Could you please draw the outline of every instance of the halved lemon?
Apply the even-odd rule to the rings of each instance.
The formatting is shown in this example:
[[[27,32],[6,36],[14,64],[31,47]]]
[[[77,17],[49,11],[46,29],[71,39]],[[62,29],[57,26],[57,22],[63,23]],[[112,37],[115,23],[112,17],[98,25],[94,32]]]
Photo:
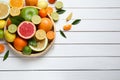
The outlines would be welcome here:
[[[10,10],[10,6],[5,2],[0,2],[0,19],[5,19],[9,14]]]
[[[33,46],[29,45],[29,46],[33,51],[37,51],[36,52],[45,50],[48,44],[48,40],[47,37],[43,40],[41,40],[37,42],[37,46]]]

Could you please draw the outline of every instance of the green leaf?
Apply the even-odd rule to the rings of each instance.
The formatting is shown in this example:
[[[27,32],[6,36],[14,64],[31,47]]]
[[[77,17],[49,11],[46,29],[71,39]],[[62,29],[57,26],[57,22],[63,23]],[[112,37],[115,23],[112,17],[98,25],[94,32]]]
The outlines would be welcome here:
[[[37,46],[37,42],[35,38],[32,38],[28,41],[29,45],[33,46]]]
[[[24,22],[24,19],[23,18],[19,16],[14,16],[16,17],[10,17],[10,19],[12,22],[14,24],[18,26],[23,20]]]
[[[63,31],[61,30],[60,29],[60,34],[65,38],[67,38]]]
[[[66,10],[57,10],[56,12],[59,14],[63,14]]]
[[[9,49],[5,54],[3,60],[4,61],[8,58],[9,54]]]
[[[72,25],[74,25],[78,24],[81,20],[82,19],[75,19],[77,20],[73,21]]]

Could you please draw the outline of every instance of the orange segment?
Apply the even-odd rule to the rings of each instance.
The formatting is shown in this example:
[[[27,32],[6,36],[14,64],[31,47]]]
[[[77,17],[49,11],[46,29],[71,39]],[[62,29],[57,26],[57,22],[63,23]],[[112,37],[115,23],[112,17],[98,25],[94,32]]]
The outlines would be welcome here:
[[[21,9],[23,7],[24,3],[24,1],[22,0],[10,0],[10,6],[13,7]]]

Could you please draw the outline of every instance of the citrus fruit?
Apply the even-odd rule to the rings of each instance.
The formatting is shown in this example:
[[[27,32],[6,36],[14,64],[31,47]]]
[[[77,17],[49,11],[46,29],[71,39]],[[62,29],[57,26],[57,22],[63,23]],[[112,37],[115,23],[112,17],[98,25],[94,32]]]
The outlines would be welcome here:
[[[5,30],[4,35],[6,41],[9,42],[13,42],[16,37],[16,34],[12,34],[7,31],[9,30]]]
[[[0,20],[0,29],[3,29],[6,24],[6,21],[4,20]]]
[[[65,26],[64,24],[63,30],[67,31],[71,29],[72,25],[70,24],[66,24]]]
[[[5,48],[4,44],[0,44],[0,53],[3,53],[5,49]]]
[[[40,9],[39,12],[40,17],[42,17],[42,18],[47,16],[47,12],[46,9]]]
[[[30,55],[32,53],[32,49],[28,46],[25,46],[22,51],[24,55]]]
[[[17,26],[14,24],[10,24],[8,27],[8,31],[11,33],[15,33],[17,30]]]
[[[47,32],[51,30],[53,25],[51,20],[48,18],[42,18],[41,22],[38,27],[40,29],[42,29],[46,31]]]
[[[55,0],[48,0],[48,2],[51,4],[53,4],[57,1]]]
[[[34,15],[38,15],[38,9],[33,7],[26,7],[21,10],[21,14],[20,14],[22,18],[23,18],[27,21],[31,21],[32,16]]]
[[[36,31],[35,35],[36,39],[41,40],[45,39],[46,36],[46,32],[44,30],[40,29]]]
[[[20,9],[18,8],[13,7],[11,8],[10,9],[10,15],[12,16],[16,16],[20,15]]]
[[[10,0],[9,2],[11,7],[13,7],[21,9],[24,5],[24,0]]]
[[[22,51],[25,46],[27,46],[27,41],[19,37],[15,38],[15,39],[13,43],[13,47],[14,46],[16,50],[21,51]]]
[[[0,30],[0,39],[3,39],[4,37],[4,31],[2,30]]]
[[[25,0],[26,6],[36,6],[38,2],[38,0]]]
[[[12,23],[9,17],[7,20],[6,27],[7,27]]]
[[[50,41],[54,39],[55,37],[55,33],[52,31],[48,31],[46,37],[47,35],[48,40],[50,40]]]
[[[63,5],[63,2],[59,1],[58,0],[55,4],[56,9],[59,9],[57,10],[62,9]]]
[[[43,9],[47,8],[48,4],[48,2],[44,0],[40,1],[39,0],[37,6],[40,8],[45,8]]]
[[[0,19],[5,19],[9,14],[10,8],[8,4],[4,2],[0,2]]]
[[[53,12],[52,11],[51,16],[54,21],[58,21],[59,19],[59,14],[57,12]]]
[[[53,12],[53,8],[51,7],[47,7],[46,10],[47,14],[51,14]]]
[[[39,24],[41,21],[41,17],[37,15],[36,15],[32,16],[32,17],[31,21],[35,24]]]
[[[36,31],[36,27],[32,22],[26,21],[24,21],[21,23],[20,24],[18,27],[17,31],[18,35],[24,39],[29,39],[33,37]]]
[[[48,41],[47,36],[45,39],[37,42],[37,46],[33,46],[29,45],[30,48],[34,51],[39,52],[37,51],[42,51],[47,47]]]

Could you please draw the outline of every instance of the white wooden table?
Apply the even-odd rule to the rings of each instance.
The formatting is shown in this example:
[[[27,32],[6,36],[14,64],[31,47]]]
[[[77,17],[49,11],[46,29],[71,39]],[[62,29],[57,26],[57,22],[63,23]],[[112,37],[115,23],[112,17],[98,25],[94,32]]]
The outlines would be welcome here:
[[[18,56],[6,45],[7,49],[6,50],[10,49],[10,54],[9,58],[5,61],[4,62],[2,61],[3,57],[4,54],[0,56],[0,80],[53,80],[120,80],[120,27],[120,0],[61,0],[64,4],[64,9],[67,10],[65,14],[60,15],[60,20],[56,24],[57,31],[56,32],[57,34],[55,42],[53,46],[49,51],[47,54],[42,57],[32,58],[27,58]],[[71,31],[65,32],[67,39],[64,39],[59,33],[59,29],[62,29],[63,25],[66,24],[65,17],[71,12],[73,12],[73,18],[69,23],[78,18],[82,19],[81,23],[77,25],[72,27]],[[2,40],[1,43],[3,42]]]

